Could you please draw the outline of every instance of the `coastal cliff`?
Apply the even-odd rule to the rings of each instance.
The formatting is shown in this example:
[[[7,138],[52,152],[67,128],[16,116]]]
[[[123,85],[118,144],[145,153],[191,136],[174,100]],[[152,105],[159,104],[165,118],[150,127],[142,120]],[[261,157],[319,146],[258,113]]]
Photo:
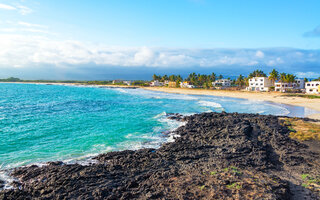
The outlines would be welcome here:
[[[94,158],[97,162],[85,166],[78,164],[65,164],[61,162],[52,162],[43,167],[33,166],[19,168],[12,170],[11,175],[17,179],[13,184],[15,189],[0,191],[0,199],[140,199],[304,199],[319,199],[320,193],[319,181],[320,169],[320,157],[319,152],[310,148],[307,144],[294,140],[289,137],[290,130],[284,125],[280,117],[267,115],[228,113],[208,113],[198,114],[176,119],[186,121],[186,125],[176,129],[175,134],[181,136],[176,138],[175,142],[163,144],[159,149],[143,149],[135,151],[121,151],[102,154]]]

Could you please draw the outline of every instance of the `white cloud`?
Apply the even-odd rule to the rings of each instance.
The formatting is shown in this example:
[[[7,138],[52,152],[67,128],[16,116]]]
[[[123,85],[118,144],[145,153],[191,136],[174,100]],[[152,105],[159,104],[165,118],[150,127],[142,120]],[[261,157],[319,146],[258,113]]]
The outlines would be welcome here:
[[[49,28],[47,26],[36,24],[29,23],[27,22],[19,21],[18,24],[19,25],[27,27],[40,28]]]
[[[32,13],[34,11],[30,8],[22,5],[11,6],[13,5],[1,4],[0,2],[0,9],[9,10],[15,10],[19,12],[20,14],[25,15]]]
[[[300,78],[306,78],[304,77],[309,78],[316,78],[320,77],[320,73],[314,72],[298,72],[294,74],[296,75],[296,76]]]
[[[152,50],[146,47],[142,47],[139,51],[135,53],[134,58],[134,63],[136,63],[138,65],[148,65],[152,64],[152,62],[154,59],[154,54]]]
[[[302,68],[304,63],[313,64],[314,68],[320,65],[320,52],[291,49],[262,49],[264,51],[253,49],[174,49],[141,47],[112,47],[87,43],[76,41],[52,39],[47,36],[49,34],[33,35],[37,33],[43,33],[45,30],[26,25],[25,28],[19,28],[31,34],[17,34],[17,29],[6,29],[11,32],[7,34],[0,34],[0,60],[1,66],[15,66],[26,67],[34,65],[45,66],[46,64],[60,66],[77,67],[77,65],[93,65],[126,67],[130,66],[137,67],[174,67],[178,68],[191,67],[212,67],[235,66],[244,66],[248,67],[259,66],[285,67],[299,64]],[[263,53],[264,57],[257,58],[252,56],[257,54],[260,51]]]
[[[0,9],[9,10],[16,10],[16,8],[10,5],[5,4],[1,4],[0,2]]]
[[[255,55],[256,57],[260,58],[264,58],[265,55],[264,54],[262,51],[258,50]]]
[[[32,28],[22,28],[24,29],[19,29],[22,31],[36,33],[53,34],[50,32],[45,30]]]
[[[17,6],[17,7],[19,11],[20,14],[25,15],[29,14],[33,12],[33,10],[28,7],[20,5]]]

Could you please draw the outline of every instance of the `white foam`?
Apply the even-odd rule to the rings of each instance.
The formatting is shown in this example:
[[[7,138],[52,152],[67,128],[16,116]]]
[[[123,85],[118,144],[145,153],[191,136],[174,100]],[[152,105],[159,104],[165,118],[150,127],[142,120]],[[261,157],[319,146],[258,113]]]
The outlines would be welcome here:
[[[128,91],[124,89],[120,88],[114,88],[116,89],[112,89],[118,91],[122,93],[128,93]]]
[[[157,119],[163,116],[166,116],[167,113],[165,111],[153,117],[155,119]]]
[[[202,106],[210,107],[219,108],[223,108],[221,104],[215,102],[209,101],[199,101],[198,103]]]
[[[278,105],[271,104],[267,104],[267,105],[275,108],[280,111],[280,112],[275,115],[289,115],[290,113],[290,111],[288,109]]]
[[[4,185],[3,189],[11,189],[15,188],[11,185],[14,181],[18,181],[16,179],[8,175],[8,173],[4,171],[0,171],[0,180],[3,180],[5,182]],[[1,192],[1,188],[0,190]]]

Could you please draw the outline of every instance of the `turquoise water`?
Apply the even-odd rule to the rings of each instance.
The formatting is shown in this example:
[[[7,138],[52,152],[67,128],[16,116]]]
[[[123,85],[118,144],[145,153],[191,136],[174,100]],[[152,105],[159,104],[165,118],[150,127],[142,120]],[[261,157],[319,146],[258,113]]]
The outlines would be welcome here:
[[[0,169],[5,169],[33,163],[42,163],[48,161],[62,160],[68,162],[83,161],[92,156],[100,153],[117,150],[132,149],[147,147],[157,148],[164,142],[171,141],[171,137],[164,137],[163,132],[173,129],[182,124],[166,119],[165,113],[179,113],[187,115],[195,113],[215,111],[238,112],[299,116],[312,113],[312,111],[299,107],[293,107],[265,102],[218,97],[169,94],[138,89],[113,89],[94,87],[86,87],[26,84],[11,84],[1,83],[0,88]]]

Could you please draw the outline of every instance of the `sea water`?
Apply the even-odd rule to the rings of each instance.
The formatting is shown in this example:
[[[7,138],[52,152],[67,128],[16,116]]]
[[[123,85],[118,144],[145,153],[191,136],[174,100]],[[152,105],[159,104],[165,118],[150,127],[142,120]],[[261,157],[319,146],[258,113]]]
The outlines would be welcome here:
[[[46,85],[28,84],[17,84],[1,83],[0,88],[0,170],[31,164],[40,164],[48,161],[83,162],[96,155],[107,152],[130,149],[150,148],[158,148],[162,143],[173,141],[171,137],[167,137],[165,133],[181,125],[178,121],[167,120],[166,113],[179,113],[185,115],[204,112],[232,112],[298,116],[302,117],[313,112],[304,108],[271,103],[267,102],[221,97],[173,94],[136,89],[127,89],[80,86]]]

